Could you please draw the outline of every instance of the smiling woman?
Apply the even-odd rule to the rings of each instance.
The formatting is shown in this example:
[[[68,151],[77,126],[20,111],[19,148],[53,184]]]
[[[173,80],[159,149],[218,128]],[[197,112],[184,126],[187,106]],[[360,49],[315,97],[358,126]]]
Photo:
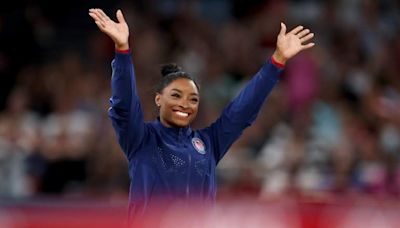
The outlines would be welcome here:
[[[131,219],[143,216],[152,209],[159,207],[161,202],[169,206],[175,202],[184,203],[185,206],[192,206],[193,200],[201,204],[216,201],[216,166],[231,146],[239,137],[245,128],[252,124],[267,97],[277,82],[286,61],[301,51],[313,47],[313,43],[304,44],[314,36],[309,30],[299,26],[287,33],[285,24],[281,23],[281,29],[277,39],[277,47],[272,57],[266,61],[260,69],[237,96],[228,105],[217,120],[206,128],[193,131],[190,125],[196,116],[199,105],[199,87],[189,74],[184,72],[178,67],[172,64],[164,66],[162,70],[163,77],[158,88],[154,101],[159,108],[159,118],[151,122],[144,122],[140,101],[136,88],[136,80],[128,41],[129,29],[121,11],[117,11],[117,22],[112,21],[101,9],[90,9],[89,13],[101,31],[108,35],[115,43],[116,53],[112,65],[113,72],[109,114],[120,145],[126,156],[129,163],[129,174],[131,179],[129,213]]]
[[[161,123],[168,127],[184,127],[189,125],[197,115],[199,103],[199,88],[195,80],[187,73],[180,70],[182,69],[175,64],[165,64],[161,70],[163,77],[157,88],[157,92],[155,99],[156,104],[159,108],[160,116],[159,116]]]

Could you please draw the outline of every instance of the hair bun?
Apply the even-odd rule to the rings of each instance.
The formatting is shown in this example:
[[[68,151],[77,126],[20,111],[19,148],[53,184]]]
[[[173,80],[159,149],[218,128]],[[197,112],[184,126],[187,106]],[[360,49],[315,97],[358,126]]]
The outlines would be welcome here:
[[[172,73],[180,72],[181,70],[181,66],[180,68],[177,64],[173,63],[167,63],[169,64],[165,64],[161,66],[161,73],[163,77],[164,77],[169,74]]]

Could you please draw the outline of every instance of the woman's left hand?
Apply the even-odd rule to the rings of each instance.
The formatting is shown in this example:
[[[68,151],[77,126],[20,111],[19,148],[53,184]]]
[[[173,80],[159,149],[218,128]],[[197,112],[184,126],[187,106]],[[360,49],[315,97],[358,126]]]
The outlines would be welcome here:
[[[282,64],[285,64],[287,60],[288,60],[294,56],[298,53],[303,50],[309,49],[316,44],[312,42],[310,43],[305,43],[315,36],[311,33],[309,29],[304,29],[303,26],[298,26],[286,34],[286,25],[283,23],[281,23],[281,29],[279,34],[277,38],[277,46],[275,51],[273,57],[276,61]]]

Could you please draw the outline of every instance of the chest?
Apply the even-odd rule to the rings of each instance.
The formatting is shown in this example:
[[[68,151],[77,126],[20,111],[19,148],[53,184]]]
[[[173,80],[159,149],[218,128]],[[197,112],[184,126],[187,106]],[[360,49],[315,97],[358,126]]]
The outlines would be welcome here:
[[[212,165],[210,153],[211,153],[210,146],[207,141],[198,136],[177,137],[173,139],[164,137],[158,134],[155,139],[154,148],[153,161],[161,171],[175,178],[179,176],[189,176],[192,178],[202,178],[210,174]]]

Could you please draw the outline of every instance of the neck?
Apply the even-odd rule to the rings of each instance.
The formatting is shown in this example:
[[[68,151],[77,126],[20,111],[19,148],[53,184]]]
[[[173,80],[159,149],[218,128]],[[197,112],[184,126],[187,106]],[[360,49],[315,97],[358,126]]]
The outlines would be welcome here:
[[[167,134],[169,137],[173,137],[175,141],[177,139],[176,137],[186,136],[190,135],[192,131],[190,127],[191,126],[185,126],[183,127],[164,124],[160,119],[158,116],[156,123],[156,124],[160,126],[160,128],[159,128],[162,132],[167,133]]]
[[[190,126],[188,125],[184,126],[180,126],[172,124],[159,117],[157,117],[158,120],[164,127],[169,128],[173,128],[178,129],[183,128],[187,128]]]

